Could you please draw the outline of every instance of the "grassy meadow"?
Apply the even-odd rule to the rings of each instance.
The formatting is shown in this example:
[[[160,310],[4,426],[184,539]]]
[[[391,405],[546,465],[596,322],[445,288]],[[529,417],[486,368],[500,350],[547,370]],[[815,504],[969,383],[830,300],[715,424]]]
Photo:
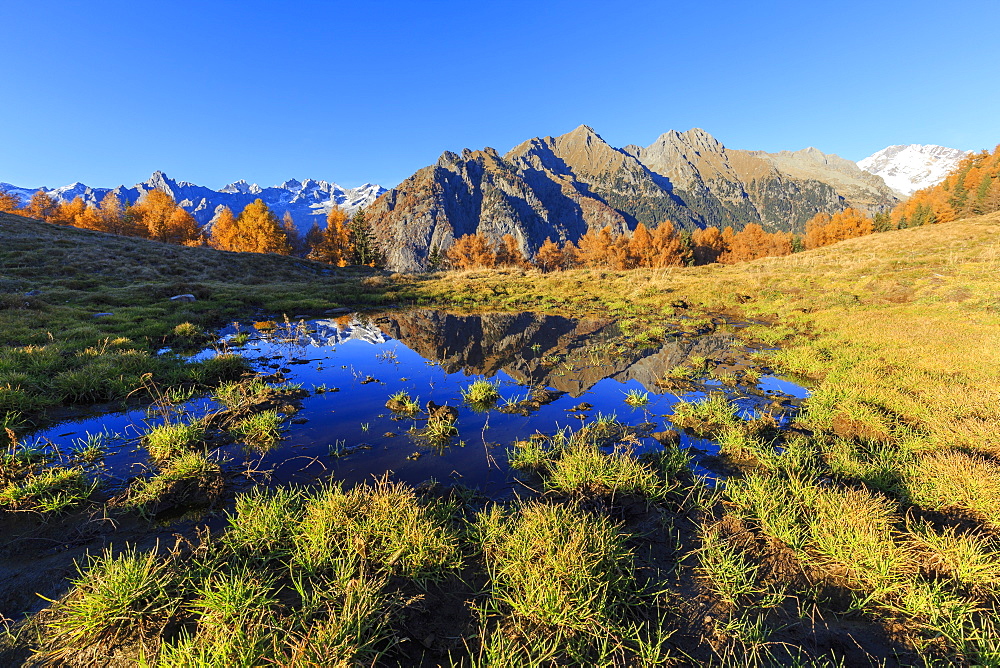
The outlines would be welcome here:
[[[223,498],[225,482],[209,445],[228,436],[269,443],[279,437],[270,412],[300,390],[253,377],[237,354],[189,365],[155,352],[210,345],[212,328],[238,318],[310,314],[341,306],[437,305],[442,307],[614,314],[634,342],[656,341],[670,328],[711,332],[720,313],[754,321],[738,334],[759,348],[755,362],[807,383],[812,393],[791,429],[779,430],[763,416],[745,421],[718,395],[677,407],[674,426],[716,440],[736,473],[714,489],[691,474],[685,453],[669,443],[655,456],[634,456],[635,432],[611,419],[507,444],[525,492],[518,500],[500,504],[462,487],[406,487],[386,478],[348,490],[332,480],[310,487],[251,489],[222,502],[218,526],[167,543],[122,539],[106,549],[82,549],[68,592],[28,619],[6,619],[0,663],[14,665],[298,666],[365,665],[522,666],[794,665],[799,666],[1000,665],[1000,213],[983,217],[862,237],[791,256],[741,264],[622,272],[583,269],[549,274],[516,269],[405,275],[325,266],[292,258],[168,246],[0,215],[0,443],[0,522],[66,527],[102,514],[138,531],[163,498]],[[101,500],[85,470],[101,444],[85,444],[56,463],[18,445],[18,435],[86,403],[150,403],[210,392],[226,409],[200,422],[174,420],[142,437],[158,475],[138,482],[114,501]],[[487,410],[496,400],[496,388],[484,381],[469,387],[464,401]],[[409,396],[392,396],[390,410],[402,413],[420,410]],[[198,300],[179,304],[168,298],[187,292]],[[5,540],[0,552],[17,555],[20,547]],[[677,368],[667,382],[694,372]]]

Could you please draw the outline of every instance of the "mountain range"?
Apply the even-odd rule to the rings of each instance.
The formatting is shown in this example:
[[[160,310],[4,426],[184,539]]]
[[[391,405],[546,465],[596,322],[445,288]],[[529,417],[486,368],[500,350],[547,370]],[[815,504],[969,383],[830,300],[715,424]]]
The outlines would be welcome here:
[[[530,258],[546,239],[577,242],[587,231],[608,226],[620,234],[644,223],[650,229],[669,219],[681,230],[731,226],[737,231],[754,222],[768,231],[804,232],[805,222],[819,212],[834,213],[850,206],[870,214],[888,210],[917,190],[940,182],[969,152],[933,145],[890,146],[857,163],[812,148],[774,153],[730,149],[704,130],[667,131],[648,146],[613,147],[585,124],[561,136],[531,138],[502,155],[494,149],[445,151],[435,164],[421,169],[390,191],[372,183],[348,189],[331,182],[294,179],[266,188],[241,180],[217,190],[172,178],[159,171],[133,187],[95,188],[79,183],[43,191],[62,203],[79,196],[94,205],[112,191],[123,201],[136,202],[154,188],[168,193],[206,227],[224,205],[236,213],[260,197],[279,217],[288,212],[303,233],[316,221],[321,225],[334,205],[353,211],[364,207],[391,269],[401,271],[427,270],[432,248],[445,249],[459,236],[478,232],[496,243],[510,233]],[[0,187],[27,202],[36,190],[0,183]]]
[[[293,179],[276,186],[263,188],[242,180],[232,183],[217,191],[204,186],[172,179],[162,172],[156,170],[148,180],[128,187],[122,185],[115,188],[95,188],[79,183],[52,189],[40,188],[58,202],[67,202],[78,196],[89,204],[96,205],[110,192],[114,192],[121,201],[137,202],[150,190],[159,189],[171,195],[178,204],[188,210],[202,226],[208,225],[223,206],[227,206],[238,215],[246,205],[260,197],[280,218],[289,212],[300,231],[306,232],[314,221],[324,226],[327,213],[337,204],[351,213],[370,204],[386,190],[380,186],[367,183],[356,188],[344,188],[334,183],[309,179],[302,181]],[[0,188],[19,196],[25,204],[39,188],[23,188],[0,182]]]
[[[713,225],[740,229],[753,222],[770,231],[803,231],[806,221],[819,212],[833,213],[850,206],[872,214],[892,208],[900,200],[881,178],[862,170],[853,162],[809,148],[800,151],[773,153],[729,149],[702,129],[665,133],[649,146],[612,147],[585,124],[562,136],[529,139],[502,156],[493,147],[459,154],[446,151],[435,164],[422,169],[378,199],[367,209],[368,217],[385,250],[389,268],[400,271],[424,270],[433,247],[446,248],[460,235],[479,233],[496,242],[510,233],[530,258],[545,240],[576,242],[588,230],[610,226],[615,233],[633,229],[641,222],[651,229],[667,219],[686,231]]]

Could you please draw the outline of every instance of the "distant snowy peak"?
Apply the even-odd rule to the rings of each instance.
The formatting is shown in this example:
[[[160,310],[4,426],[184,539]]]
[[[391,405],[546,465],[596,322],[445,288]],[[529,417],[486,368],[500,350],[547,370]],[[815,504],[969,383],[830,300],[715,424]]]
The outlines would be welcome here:
[[[122,186],[113,189],[88,187],[80,182],[58,188],[40,188],[57,201],[68,202],[78,196],[89,204],[97,205],[109,192],[114,192],[120,201],[137,202],[149,191],[156,189],[167,193],[181,206],[188,210],[202,226],[210,224],[222,207],[228,207],[237,214],[254,199],[261,198],[280,218],[289,213],[299,229],[306,232],[314,221],[324,226],[326,216],[334,206],[340,206],[350,214],[369,205],[387,189],[369,182],[355,188],[344,188],[335,183],[310,179],[303,180],[291,179],[279,185],[266,188],[240,180],[216,190],[183,181],[175,181],[162,172],[156,170],[148,180],[130,187]],[[26,188],[0,183],[0,188],[19,197],[25,205],[39,188]]]
[[[858,162],[859,167],[868,172],[881,177],[889,187],[907,197],[921,189],[935,185],[940,182],[971,152],[935,145],[926,145],[912,144],[890,146]]]
[[[218,191],[221,192],[231,194],[256,194],[260,193],[262,189],[256,184],[249,184],[244,180],[242,179],[238,181],[227,185]]]

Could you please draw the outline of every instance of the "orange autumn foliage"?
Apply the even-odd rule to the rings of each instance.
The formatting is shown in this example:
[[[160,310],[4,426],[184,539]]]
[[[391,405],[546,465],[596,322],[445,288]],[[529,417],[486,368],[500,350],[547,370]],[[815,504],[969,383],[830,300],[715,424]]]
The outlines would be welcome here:
[[[862,212],[852,208],[848,208],[832,215],[824,213],[818,213],[806,223],[806,231],[803,241],[806,249],[810,249],[822,247],[848,239],[867,235],[874,232],[874,221]]]
[[[487,268],[495,266],[496,262],[496,255],[487,239],[478,233],[460,236],[447,251],[446,256],[453,267],[462,270],[466,269]]]

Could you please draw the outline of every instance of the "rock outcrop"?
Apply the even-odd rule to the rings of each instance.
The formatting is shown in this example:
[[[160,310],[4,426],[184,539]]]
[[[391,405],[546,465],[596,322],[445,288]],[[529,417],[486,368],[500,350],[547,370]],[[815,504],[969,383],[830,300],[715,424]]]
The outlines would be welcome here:
[[[446,249],[460,235],[479,233],[498,243],[507,233],[515,237],[528,258],[548,239],[576,242],[588,230],[609,226],[618,233],[635,228],[640,222],[652,228],[669,219],[682,229],[692,230],[712,225],[741,229],[749,223],[760,223],[765,229],[802,232],[806,221],[818,212],[834,213],[850,206],[873,213],[889,209],[899,200],[883,182],[846,160],[811,149],[773,154],[729,149],[702,129],[665,133],[648,147],[629,146],[621,149],[610,146],[592,129],[583,125],[562,136],[529,139],[502,156],[494,149],[444,153],[436,164],[422,169],[370,205],[367,213],[392,270],[407,271],[425,270],[433,248]]]

